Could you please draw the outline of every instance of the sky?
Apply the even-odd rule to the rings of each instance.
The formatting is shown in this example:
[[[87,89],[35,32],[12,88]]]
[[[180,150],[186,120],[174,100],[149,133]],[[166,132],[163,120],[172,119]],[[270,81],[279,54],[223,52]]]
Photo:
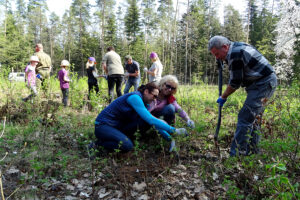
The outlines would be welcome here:
[[[219,3],[218,15],[220,19],[220,21],[223,25],[224,18],[224,14],[223,16],[224,11],[224,7],[230,4],[234,6],[234,8],[240,12],[240,14],[244,14],[246,10],[246,1],[244,0],[219,0],[220,4]],[[64,11],[70,7],[72,0],[49,0],[47,1],[48,7],[50,12],[55,12],[58,16],[62,16],[64,13]],[[186,0],[179,0],[179,2],[182,6],[182,2],[186,2]],[[124,2],[124,0],[117,0],[117,4],[118,3]],[[180,10],[180,13],[182,13],[186,12],[186,8],[185,10]],[[92,2],[91,0],[89,1],[93,4],[94,0]],[[173,1],[174,3],[176,2],[174,1]]]

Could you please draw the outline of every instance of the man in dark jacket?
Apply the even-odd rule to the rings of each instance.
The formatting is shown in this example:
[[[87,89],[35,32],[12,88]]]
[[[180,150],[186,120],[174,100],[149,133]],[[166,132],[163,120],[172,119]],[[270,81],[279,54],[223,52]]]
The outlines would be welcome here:
[[[238,121],[236,130],[230,151],[230,156],[241,155],[248,155],[251,153],[257,153],[258,151],[257,145],[259,141],[259,136],[257,132],[259,127],[254,125],[255,119],[263,113],[265,103],[273,94],[277,85],[277,78],[273,68],[265,57],[257,50],[253,47],[245,43],[239,42],[233,42],[222,36],[215,36],[210,39],[208,48],[215,57],[226,62],[229,67],[230,77],[228,86],[222,95],[218,98],[217,103],[223,106],[229,96],[237,90],[240,86],[244,87],[247,93],[247,97],[241,110],[238,115]]]

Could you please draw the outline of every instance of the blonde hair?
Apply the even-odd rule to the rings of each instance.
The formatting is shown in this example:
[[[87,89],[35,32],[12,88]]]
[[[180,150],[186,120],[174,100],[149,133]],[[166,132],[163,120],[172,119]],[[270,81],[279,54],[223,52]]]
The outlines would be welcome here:
[[[162,77],[159,83],[159,86],[160,90],[163,88],[164,84],[168,83],[166,82],[171,82],[175,84],[176,86],[176,90],[175,88],[174,95],[177,91],[177,89],[179,85],[179,82],[176,76],[172,75],[166,75]]]
[[[89,60],[86,64],[86,68],[87,70],[90,66]],[[94,65],[94,69],[97,74],[98,72],[96,66]],[[94,62],[92,63],[94,64]]]

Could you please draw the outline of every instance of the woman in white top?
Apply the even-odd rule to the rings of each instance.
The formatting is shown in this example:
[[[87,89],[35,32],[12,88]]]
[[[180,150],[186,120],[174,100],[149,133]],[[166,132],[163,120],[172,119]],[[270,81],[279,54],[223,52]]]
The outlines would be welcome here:
[[[157,53],[153,52],[151,52],[150,57],[152,64],[149,70],[146,68],[144,68],[144,70],[149,76],[149,82],[156,82],[158,83],[160,81],[163,69],[163,66],[160,61],[158,57]]]

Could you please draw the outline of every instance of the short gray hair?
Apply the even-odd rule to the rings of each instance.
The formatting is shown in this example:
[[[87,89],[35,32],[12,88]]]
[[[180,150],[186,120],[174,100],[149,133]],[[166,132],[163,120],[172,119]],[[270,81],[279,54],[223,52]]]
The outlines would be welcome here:
[[[130,55],[126,55],[125,58],[126,61],[131,60],[132,60],[132,57]]]
[[[37,47],[40,49],[43,49],[43,45],[41,43],[37,43],[36,46]]]
[[[208,48],[209,51],[213,48],[219,49],[222,48],[223,45],[230,45],[231,41],[227,38],[226,37],[217,35],[217,36],[212,37],[209,41]]]

